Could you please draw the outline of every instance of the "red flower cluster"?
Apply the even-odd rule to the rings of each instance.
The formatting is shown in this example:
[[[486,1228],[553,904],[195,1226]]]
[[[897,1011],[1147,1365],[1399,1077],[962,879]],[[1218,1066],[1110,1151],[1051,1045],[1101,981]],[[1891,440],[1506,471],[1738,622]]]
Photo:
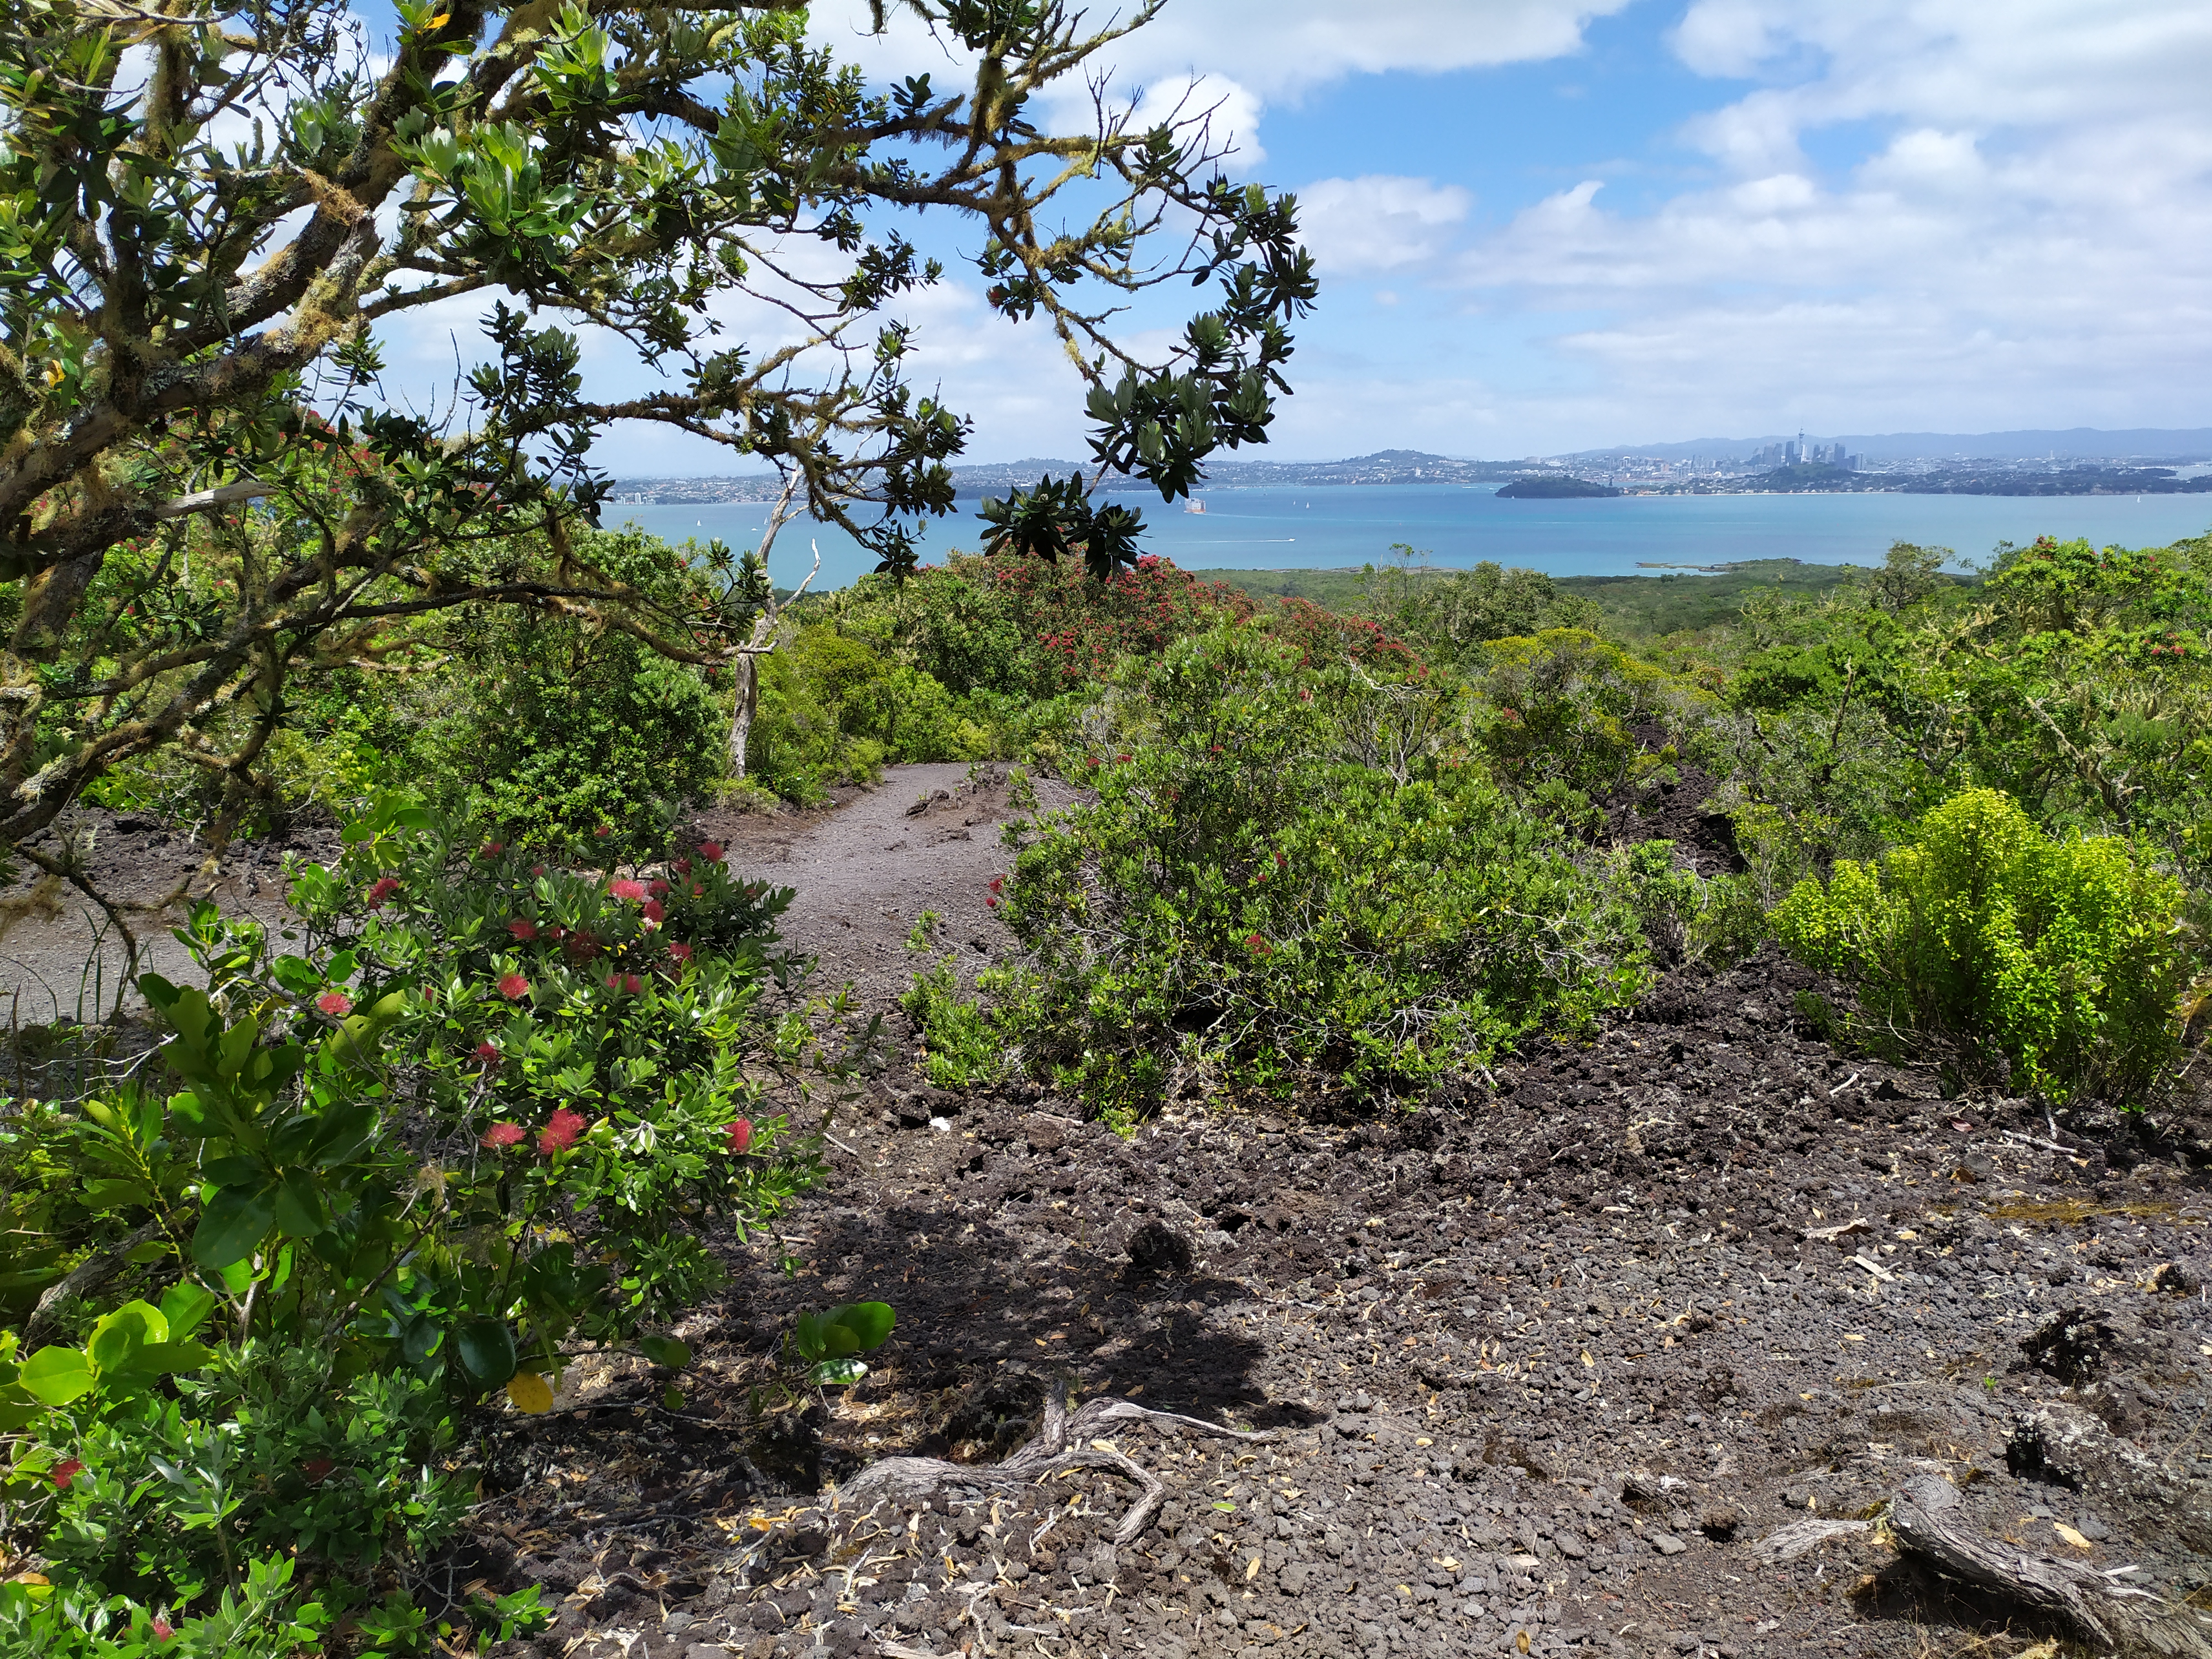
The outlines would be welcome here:
[[[538,930],[534,921],[525,918],[518,918],[510,921],[507,925],[507,930],[516,940],[526,942],[537,938]]]
[[[475,1051],[477,1057],[489,1065],[495,1065],[501,1058],[500,1050],[487,1038],[479,1043]]]
[[[367,893],[367,902],[372,909],[381,905],[394,894],[401,890],[403,884],[395,875],[385,874],[371,885]]]
[[[611,882],[608,890],[611,896],[617,899],[634,902],[641,902],[647,897],[647,888],[643,883],[631,878],[619,878]]]
[[[733,1155],[741,1155],[748,1150],[753,1132],[753,1126],[749,1119],[740,1118],[726,1125],[725,1130],[728,1151]]]
[[[83,1471],[86,1466],[80,1459],[70,1457],[56,1465],[51,1472],[49,1479],[57,1489],[66,1490],[70,1488],[76,1476]]]
[[[1248,936],[1246,942],[1249,948],[1261,955],[1271,955],[1273,948],[1262,935],[1255,933]]]
[[[520,973],[509,973],[498,980],[498,989],[502,997],[509,1000],[518,1000],[528,994],[531,988],[527,980]]]
[[[709,863],[721,864],[725,857],[725,848],[721,843],[709,841],[701,843],[698,850],[702,858]]]
[[[586,1121],[581,1115],[566,1108],[555,1110],[540,1133],[538,1143],[540,1152],[548,1155],[567,1149],[574,1144],[586,1127]]]
[[[343,1018],[351,1012],[353,1005],[349,997],[338,990],[330,990],[316,998],[316,1006],[322,1012],[334,1018]]]
[[[519,1144],[524,1138],[526,1133],[521,1126],[514,1122],[501,1121],[492,1124],[481,1137],[480,1144],[488,1148],[498,1149]]]

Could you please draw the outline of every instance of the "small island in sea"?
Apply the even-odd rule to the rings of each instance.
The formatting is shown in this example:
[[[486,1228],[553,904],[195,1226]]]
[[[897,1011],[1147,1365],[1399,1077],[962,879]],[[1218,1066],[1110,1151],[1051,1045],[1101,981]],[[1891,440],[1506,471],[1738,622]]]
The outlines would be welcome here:
[[[1620,489],[1571,476],[1533,476],[1518,478],[1503,486],[1496,493],[1499,498],[1542,500],[1620,496]]]

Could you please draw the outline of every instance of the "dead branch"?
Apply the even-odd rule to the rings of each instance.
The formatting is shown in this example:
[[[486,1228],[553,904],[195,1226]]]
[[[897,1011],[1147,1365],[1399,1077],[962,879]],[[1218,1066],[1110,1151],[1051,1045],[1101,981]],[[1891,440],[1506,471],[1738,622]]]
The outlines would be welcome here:
[[[24,1324],[18,1351],[28,1356],[48,1337],[62,1306],[72,1298],[88,1295],[117,1274],[126,1265],[131,1251],[149,1242],[164,1231],[159,1217],[148,1221],[105,1252],[90,1256],[43,1293]]]
[[[1087,1402],[1071,1418],[1067,1410],[1068,1382],[1057,1380],[1046,1403],[1044,1425],[1040,1433],[998,1465],[968,1466],[931,1458],[888,1458],[871,1466],[838,1492],[841,1508],[860,1510],[887,1500],[902,1504],[920,1503],[947,1486],[1012,1487],[1079,1468],[1099,1468],[1122,1474],[1139,1485],[1143,1494],[1126,1516],[1113,1540],[1116,1547],[1127,1545],[1144,1532],[1166,1502],[1167,1487],[1158,1477],[1094,1435],[1112,1424],[1154,1422],[1209,1436],[1251,1442],[1272,1441],[1271,1433],[1241,1431],[1194,1418],[1147,1408],[1122,1399],[1103,1396]]]
[[[1993,1542],[1968,1528],[1958,1490],[1941,1476],[1927,1474],[1909,1483],[1892,1501],[1888,1527],[1901,1550],[1921,1558],[1947,1574],[2009,1596],[2065,1621],[2084,1639],[2121,1654],[2212,1659],[2212,1616],[2122,1581],[2124,1567],[2101,1571],[2087,1565],[2023,1553],[2018,1547]]]

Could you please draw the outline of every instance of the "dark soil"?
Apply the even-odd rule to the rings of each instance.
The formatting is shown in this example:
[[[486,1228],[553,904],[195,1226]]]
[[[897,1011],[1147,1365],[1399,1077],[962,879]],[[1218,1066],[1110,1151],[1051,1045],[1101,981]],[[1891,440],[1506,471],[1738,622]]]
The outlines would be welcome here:
[[[516,1654],[866,1654],[1437,1655],[1605,1648],[1672,1655],[2010,1653],[2054,1631],[1911,1568],[1869,1531],[1769,1567],[1755,1546],[1790,1520],[1867,1515],[1912,1473],[1943,1470],[1994,1538],[2114,1567],[2170,1595],[2208,1597],[2203,1513],[2212,1513],[2209,1123],[2199,1118],[2061,1122],[2020,1101],[1944,1101],[1932,1075],[1844,1057],[1795,1018],[1802,970],[1768,956],[1716,978],[1686,969],[1589,1043],[1549,1045],[1389,1122],[1346,1130],[1248,1111],[1172,1112],[1126,1142],[1031,1088],[977,1099],[932,1091],[897,1065],[839,1117],[833,1177],[792,1216],[797,1276],[735,1250],[731,1291],[687,1328],[697,1359],[682,1380],[633,1367],[571,1378],[580,1411],[505,1421],[488,1465],[483,1565],[497,1582],[545,1583],[562,1617]],[[1114,1441],[1171,1489],[1158,1524],[1118,1553],[1108,1542],[1137,1492],[1091,1471],[999,1496],[951,1486],[929,1504],[848,1512],[838,1486],[892,1454],[994,1462],[1029,1438],[1053,1380],[1273,1436],[1255,1445],[1142,1427]],[[969,903],[953,933],[988,929],[980,884],[1000,866],[961,811],[960,881],[842,892],[793,922],[886,998],[911,963],[892,954],[917,908]],[[774,1352],[792,1312],[865,1297],[892,1303],[899,1327],[860,1386],[802,1401],[775,1393]],[[2040,1405],[2083,1402],[2160,1476],[2118,1488],[2036,1460],[2018,1425]]]
[[[1766,1566],[1756,1546],[1790,1521],[1866,1516],[1914,1473],[1948,1474],[1990,1538],[2116,1570],[2165,1595],[2210,1602],[2212,1121],[2186,1114],[2057,1121],[2019,1101],[1942,1099],[1933,1075],[1842,1055],[1795,1017],[1802,970],[1765,955],[1729,974],[1676,971],[1638,1012],[1581,1042],[1545,1046],[1386,1122],[1346,1128],[1243,1109],[1174,1110],[1126,1142],[1031,1088],[965,1098],[924,1087],[900,1059],[837,1114],[831,1178],[786,1218],[787,1278],[769,1240],[729,1245],[730,1289],[682,1328],[696,1359],[680,1378],[623,1358],[576,1364],[553,1413],[494,1420],[473,1537],[440,1581],[544,1584],[559,1620],[508,1654],[696,1659],[817,1654],[1449,1655],[1603,1648],[1659,1655],[2008,1655],[2054,1632],[1912,1568],[1869,1530]],[[882,1007],[913,965],[900,945],[924,907],[978,963],[996,947],[983,885],[1004,864],[992,785],[958,799],[951,767],[804,818],[723,824],[737,861],[800,889],[788,933]],[[952,1486],[927,1505],[852,1513],[837,1493],[868,1462],[898,1453],[993,1462],[1033,1434],[1052,1378],[1273,1437],[1252,1444],[1139,1427],[1113,1441],[1170,1488],[1159,1522],[1118,1553],[1108,1542],[1137,1492],[1093,1471],[995,1496]],[[808,1399],[779,1390],[775,1355],[791,1312],[865,1297],[892,1303],[899,1325],[860,1385]],[[2121,1462],[2087,1464],[2034,1436],[2034,1413],[2063,1401],[2093,1411]]]

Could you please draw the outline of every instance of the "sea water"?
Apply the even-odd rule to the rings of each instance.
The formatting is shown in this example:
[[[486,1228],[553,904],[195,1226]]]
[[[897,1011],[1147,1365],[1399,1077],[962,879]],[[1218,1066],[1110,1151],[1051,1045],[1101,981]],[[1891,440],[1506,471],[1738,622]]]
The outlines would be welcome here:
[[[1485,559],[1560,575],[1656,574],[1750,560],[1787,557],[1814,564],[1877,564],[1896,540],[1951,548],[1960,568],[1984,559],[2000,542],[2026,544],[2042,535],[2133,547],[2162,545],[2212,530],[2212,495],[2021,497],[1874,493],[1640,496],[1557,501],[1500,500],[1489,487],[1409,485],[1202,491],[1203,514],[1162,503],[1156,494],[1116,497],[1145,515],[1141,548],[1192,568],[1341,568],[1382,560],[1397,543],[1427,553],[1439,567],[1464,567]],[[629,521],[675,543],[719,538],[736,550],[754,546],[770,512],[764,502],[702,506],[609,505],[603,516],[610,528]],[[771,556],[771,575],[781,586],[796,584],[821,551],[817,590],[845,586],[875,562],[843,532],[799,519],[783,526]],[[980,548],[983,526],[965,499],[949,517],[931,521],[919,544],[925,563]]]

